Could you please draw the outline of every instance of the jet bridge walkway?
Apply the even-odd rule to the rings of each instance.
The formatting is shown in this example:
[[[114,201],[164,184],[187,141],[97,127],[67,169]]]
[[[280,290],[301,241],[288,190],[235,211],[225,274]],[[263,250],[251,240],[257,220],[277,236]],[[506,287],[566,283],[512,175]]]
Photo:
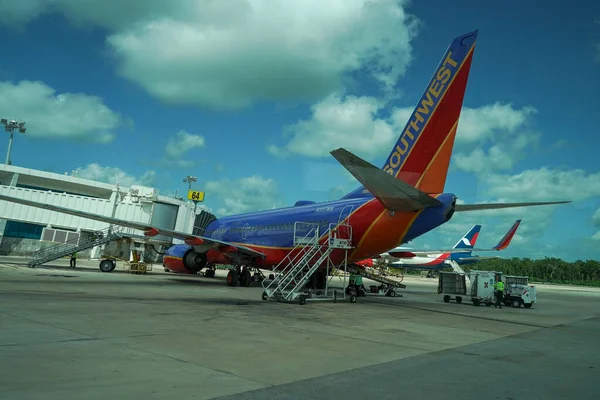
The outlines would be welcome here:
[[[305,304],[307,300],[329,300],[338,301],[338,291],[334,289],[330,295],[329,280],[331,279],[327,278],[324,290],[317,290],[315,295],[312,290],[305,290],[305,286],[316,271],[325,264],[328,276],[329,272],[337,268],[347,272],[347,264],[348,250],[351,250],[352,226],[345,224],[330,224],[327,231],[329,239],[324,243],[320,243],[320,228],[318,224],[301,222],[296,222],[294,226],[294,249],[273,269],[281,272],[279,276],[269,282],[265,280],[262,284],[264,289],[262,300],[273,300],[285,302],[291,302],[298,300],[301,305]],[[337,250],[343,251],[344,261],[335,265],[330,255]],[[339,297],[346,299],[346,294],[342,288]],[[350,301],[355,302],[357,297],[351,294]]]

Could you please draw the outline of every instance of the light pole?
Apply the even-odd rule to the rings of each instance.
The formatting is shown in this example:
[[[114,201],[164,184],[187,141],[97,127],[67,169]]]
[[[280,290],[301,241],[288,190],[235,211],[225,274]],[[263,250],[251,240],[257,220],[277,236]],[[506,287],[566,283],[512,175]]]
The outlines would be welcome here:
[[[197,181],[197,177],[191,176],[187,176],[183,181],[184,183],[188,183],[189,185],[189,190],[191,190],[191,186],[192,182],[196,182]]]
[[[26,130],[25,126],[24,128],[25,122],[22,121],[18,122],[15,120],[8,121],[6,118],[0,119],[0,123],[5,126],[5,130],[10,133],[9,143],[5,163],[7,165],[11,165],[10,155],[11,155],[12,144],[14,135],[14,130],[18,128],[20,134],[25,134]]]
[[[192,182],[196,182],[197,181],[197,177],[193,176],[187,176],[183,181],[184,183],[188,183],[188,187],[190,191],[192,188]],[[194,203],[194,210],[193,212],[195,216],[196,214],[197,203],[195,200]],[[189,197],[189,194],[188,195]]]

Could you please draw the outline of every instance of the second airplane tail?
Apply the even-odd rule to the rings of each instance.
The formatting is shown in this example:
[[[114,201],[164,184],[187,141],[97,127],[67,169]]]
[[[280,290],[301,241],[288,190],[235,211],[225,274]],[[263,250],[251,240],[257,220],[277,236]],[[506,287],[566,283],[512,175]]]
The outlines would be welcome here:
[[[462,249],[469,250],[473,249],[476,243],[482,225],[475,225],[454,245],[453,249]]]
[[[381,170],[429,194],[437,194],[443,192],[469,74],[478,31],[474,31],[455,38],[447,49],[424,92]],[[341,198],[345,199],[371,196],[370,192],[362,186]]]

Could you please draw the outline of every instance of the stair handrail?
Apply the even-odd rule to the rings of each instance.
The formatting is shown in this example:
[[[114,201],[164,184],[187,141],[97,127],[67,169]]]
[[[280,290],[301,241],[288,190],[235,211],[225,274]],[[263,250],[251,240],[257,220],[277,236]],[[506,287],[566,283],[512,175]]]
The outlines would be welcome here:
[[[77,237],[61,243],[57,243],[43,248],[36,251],[31,254],[31,258],[42,258],[45,254],[52,253],[58,248],[65,249],[74,244],[73,248],[78,247],[81,239],[81,235]],[[120,225],[115,227],[110,227],[99,230],[94,232],[95,235],[106,233],[112,236],[120,233],[124,229]],[[89,239],[83,242],[90,242],[98,239],[96,238],[92,239]]]
[[[280,276],[284,276],[293,269],[297,262],[307,255],[310,250],[319,240],[318,225],[310,229],[307,234],[303,237],[301,243],[295,244],[296,233],[298,221],[294,225],[293,242],[294,246],[282,260],[272,269],[277,270],[283,263],[288,262],[287,266],[282,270],[280,272]],[[276,279],[272,279],[266,287],[264,285],[264,280],[262,285],[265,290],[269,290],[275,282],[281,282]],[[315,233],[313,238],[309,240],[309,245],[305,241],[313,232]],[[292,258],[291,256],[295,250],[300,250]],[[306,248],[309,247],[309,251],[301,251]],[[310,225],[316,225],[315,223]]]

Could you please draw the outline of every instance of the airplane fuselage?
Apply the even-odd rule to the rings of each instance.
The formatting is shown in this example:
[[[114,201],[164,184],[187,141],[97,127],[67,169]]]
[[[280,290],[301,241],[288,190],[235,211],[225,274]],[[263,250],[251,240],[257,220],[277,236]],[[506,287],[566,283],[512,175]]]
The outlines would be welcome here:
[[[302,231],[294,230],[298,223],[307,223],[318,224],[321,244],[328,242],[330,224],[346,224],[351,226],[351,243],[353,248],[348,253],[348,263],[369,258],[414,239],[450,220],[452,216],[456,198],[453,194],[445,193],[435,196],[443,204],[420,211],[390,213],[376,198],[368,197],[345,199],[320,203],[304,204],[296,206],[220,218],[207,225],[203,236],[234,244],[242,245],[265,254],[267,258],[255,260],[251,265],[263,269],[272,269],[291,253],[299,250],[294,250],[294,234],[302,236]],[[203,249],[185,244],[178,244],[169,248],[164,257],[164,265],[172,271],[195,273],[207,265],[220,263],[227,264],[232,262],[222,252]],[[343,250],[334,250],[331,255],[332,261],[337,264],[343,261],[345,254]],[[199,256],[200,252],[205,252],[205,256]]]
[[[478,258],[472,258],[471,251],[466,249],[465,252],[432,254],[427,256],[421,256],[406,258],[391,258],[395,265],[389,265],[393,268],[407,268],[430,269],[442,269],[451,267],[450,261],[453,261],[460,265],[471,264],[479,262]]]

